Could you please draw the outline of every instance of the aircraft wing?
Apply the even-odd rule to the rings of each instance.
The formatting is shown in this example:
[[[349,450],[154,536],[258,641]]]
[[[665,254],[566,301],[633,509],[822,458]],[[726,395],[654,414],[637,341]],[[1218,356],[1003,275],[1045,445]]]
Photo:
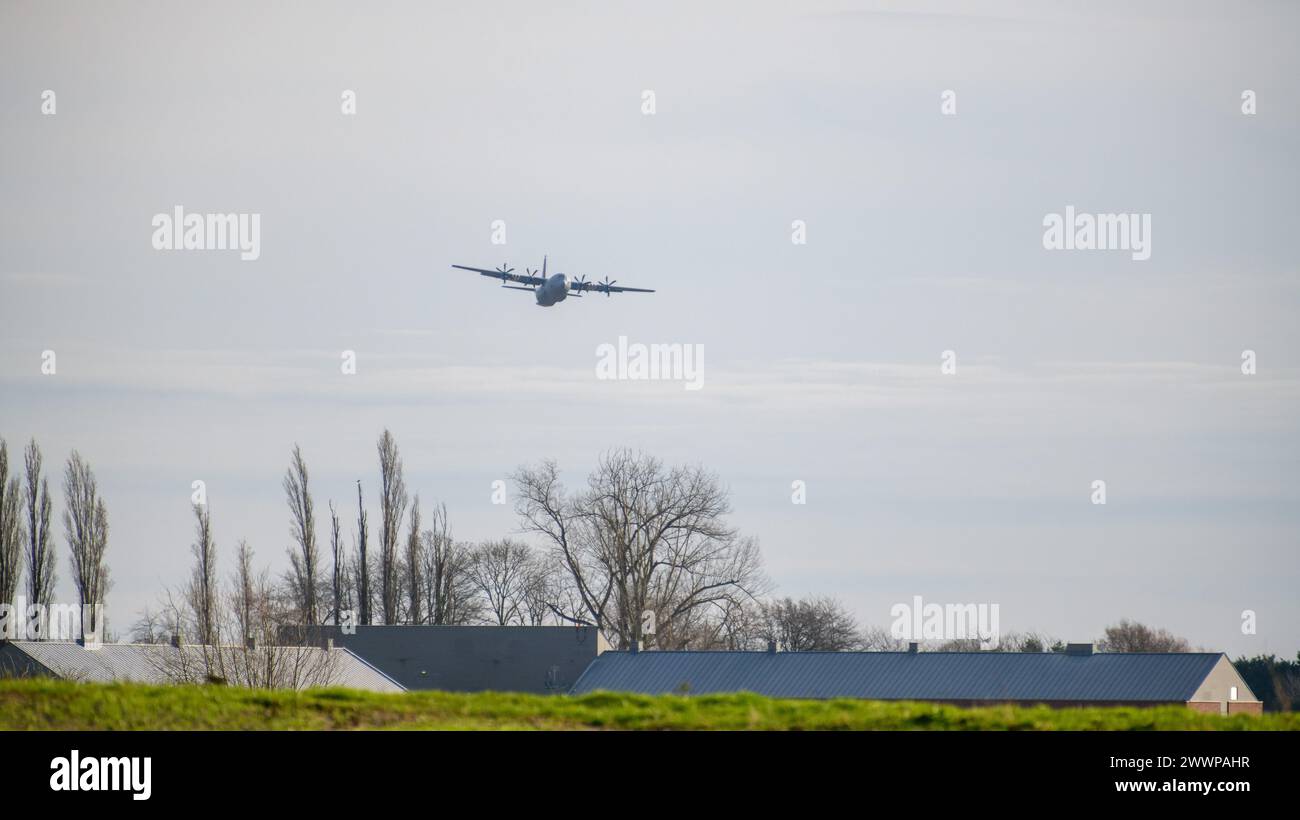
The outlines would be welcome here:
[[[476,272],[482,275],[499,279],[503,281],[535,286],[544,284],[546,280],[539,277],[516,274],[512,273],[513,268],[506,271],[483,269],[459,265],[451,265],[454,268]]]
[[[570,289],[574,291],[583,292],[610,293],[633,292],[651,293],[656,291],[652,289],[644,289],[631,287],[619,286],[612,283],[589,282],[581,281],[570,281]]]

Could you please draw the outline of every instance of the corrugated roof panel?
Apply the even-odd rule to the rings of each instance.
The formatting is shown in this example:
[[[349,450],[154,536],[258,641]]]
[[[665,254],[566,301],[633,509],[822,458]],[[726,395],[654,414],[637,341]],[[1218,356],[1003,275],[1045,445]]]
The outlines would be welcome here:
[[[179,649],[168,644],[102,644],[91,650],[75,642],[57,641],[15,641],[10,643],[62,679],[101,683],[125,681],[155,684],[173,683],[182,670],[198,671],[203,668],[204,646],[187,645]],[[319,657],[325,650],[318,647],[275,647],[279,662],[286,666],[315,667],[319,674],[304,674],[300,679],[311,679],[313,686],[328,685],[382,692],[401,692],[403,687],[347,649],[335,647],[328,662]],[[241,654],[242,648],[222,647],[222,652]],[[288,652],[308,656],[298,660],[288,659]]]
[[[688,692],[694,694],[747,691],[774,697],[822,699],[838,697],[891,700],[950,700],[1183,702],[1190,698],[1222,655],[1217,653],[1123,654],[1068,655],[1061,653],[951,653],[811,652],[807,653],[642,651],[637,653],[605,652],[597,658],[573,686],[574,694],[601,690],[646,693]]]
[[[347,648],[335,647],[333,651],[341,658],[335,677],[329,685],[380,692],[401,692],[406,691],[403,686]]]

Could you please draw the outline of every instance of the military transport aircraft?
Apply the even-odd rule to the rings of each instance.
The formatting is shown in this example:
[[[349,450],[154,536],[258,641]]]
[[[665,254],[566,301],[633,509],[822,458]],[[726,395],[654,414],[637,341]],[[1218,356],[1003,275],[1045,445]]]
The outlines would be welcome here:
[[[611,293],[632,292],[650,293],[654,290],[619,286],[607,276],[603,282],[588,282],[583,276],[570,280],[566,274],[557,273],[548,277],[546,271],[546,256],[540,271],[525,269],[526,275],[513,274],[513,269],[503,265],[496,269],[490,270],[452,264],[453,268],[476,272],[482,275],[503,280],[503,288],[534,292],[537,306],[548,307],[565,300],[569,295],[580,297],[587,292],[604,292],[608,297]]]

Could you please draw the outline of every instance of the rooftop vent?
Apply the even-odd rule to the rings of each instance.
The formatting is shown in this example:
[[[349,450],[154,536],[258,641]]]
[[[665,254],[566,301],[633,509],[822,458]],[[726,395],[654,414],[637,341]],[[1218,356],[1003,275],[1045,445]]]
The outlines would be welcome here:
[[[1092,643],[1068,643],[1065,650],[1065,654],[1076,656],[1091,656],[1094,652],[1094,647]]]
[[[909,642],[907,650],[908,654],[917,654],[919,650],[919,642]]]
[[[178,631],[171,636],[170,643],[172,647],[179,648],[184,644],[184,637],[183,633]]]
[[[769,640],[767,643],[767,654],[775,654],[777,651],[777,642],[774,640]]]

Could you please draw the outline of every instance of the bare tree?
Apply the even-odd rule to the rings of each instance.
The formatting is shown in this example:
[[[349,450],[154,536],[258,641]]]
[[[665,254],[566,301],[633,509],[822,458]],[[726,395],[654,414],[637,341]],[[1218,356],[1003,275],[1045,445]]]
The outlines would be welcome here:
[[[542,535],[561,562],[582,607],[574,622],[596,625],[621,645],[641,640],[643,613],[654,613],[660,647],[680,648],[689,644],[705,616],[724,602],[757,597],[766,587],[756,542],[742,537],[723,521],[730,509],[726,491],[715,476],[698,467],[666,467],[655,458],[623,449],[603,454],[583,493],[569,494],[564,490],[554,461],[518,470],[513,477],[518,489],[516,508],[524,531]]]
[[[273,642],[274,623],[271,585],[269,569],[256,570],[253,565],[254,552],[245,540],[241,540],[236,555],[236,566],[231,576],[228,598],[236,629],[242,642]]]
[[[291,566],[289,578],[300,614],[300,622],[309,625],[315,625],[318,620],[317,594],[319,581],[318,555],[316,542],[313,504],[309,489],[309,474],[299,446],[295,443],[290,464],[282,482],[291,515],[291,535],[298,545],[297,551],[289,550]]]
[[[168,619],[166,610],[146,607],[132,626],[131,639],[133,643],[150,644],[157,644],[166,642],[170,636],[177,633],[177,625]]]
[[[372,574],[369,568],[359,558],[360,545],[354,533],[353,545],[354,553],[349,565],[351,576],[351,588],[355,591],[356,607],[358,611],[357,622],[363,625],[369,625],[368,620],[373,607],[370,594],[363,594],[363,590],[368,591],[368,581]]]
[[[902,638],[895,637],[888,629],[877,626],[871,626],[864,629],[860,640],[862,649],[870,651],[888,651],[893,652],[906,650],[909,642]]]
[[[26,561],[28,572],[28,604],[47,604],[51,602],[56,578],[55,555],[53,546],[50,541],[50,522],[52,506],[47,479],[41,476],[42,468],[42,455],[34,437],[25,450],[25,476],[24,499],[27,515],[27,548]]]
[[[473,623],[479,619],[481,607],[470,576],[471,551],[466,545],[457,543],[452,538],[445,505],[438,505],[431,513],[430,527],[422,533],[424,566],[421,576],[425,589],[424,597],[428,608],[427,622],[432,624],[453,625]]]
[[[381,480],[381,552],[380,556],[381,590],[380,600],[384,624],[397,624],[399,619],[400,583],[398,568],[397,549],[401,520],[405,515],[408,499],[403,476],[403,467],[398,448],[390,431],[385,429],[380,437],[377,448],[380,460]]]
[[[692,648],[726,650],[754,650],[766,648],[763,635],[764,621],[764,604],[758,600],[735,600],[727,599],[714,604],[713,617],[706,619],[698,633],[691,641]]]
[[[370,625],[372,621],[371,611],[372,595],[370,580],[370,561],[367,550],[368,530],[367,515],[362,502],[362,489],[360,479],[357,483],[358,498],[357,541],[357,557],[354,563],[356,575],[356,583],[361,625]]]
[[[336,625],[340,623],[342,609],[347,608],[344,603],[347,573],[346,558],[343,548],[341,533],[341,525],[334,502],[330,499],[329,504],[331,528],[332,577],[331,582],[331,608],[332,622]]]
[[[0,603],[14,604],[22,573],[23,549],[22,496],[21,482],[17,475],[9,478],[9,455],[6,441],[0,438]]]
[[[529,595],[536,580],[536,557],[527,545],[507,539],[506,540],[485,542],[473,549],[468,569],[469,578],[478,592],[485,600],[493,623],[497,625],[524,624],[528,619]]]
[[[420,577],[423,569],[423,543],[421,533],[421,521],[419,507],[419,497],[417,493],[412,500],[410,514],[410,522],[404,563],[407,575],[406,586],[408,594],[408,618],[410,623],[415,624],[423,623],[423,585]]]
[[[178,600],[177,594],[171,588],[164,588],[156,607],[145,607],[132,627],[132,640],[137,643],[164,643],[183,636],[187,630],[193,628],[193,613],[183,597]]]
[[[523,591],[522,612],[526,625],[539,626],[552,621],[563,621],[567,619],[554,615],[555,608],[568,614],[573,611],[573,606],[567,606],[565,576],[559,562],[551,555],[530,550],[531,559]]]
[[[1105,628],[1105,636],[1097,643],[1100,651],[1118,653],[1179,653],[1191,651],[1187,640],[1176,636],[1164,629],[1153,629],[1138,622],[1122,619],[1119,623]]]
[[[209,509],[206,505],[194,504],[193,509],[196,520],[196,539],[191,548],[195,562],[185,596],[191,611],[200,642],[205,645],[213,645],[219,643],[220,604],[216,570],[216,549],[213,541]]]
[[[67,463],[64,476],[65,510],[63,516],[65,531],[71,554],[70,562],[82,612],[87,613],[86,607],[102,605],[109,586],[108,569],[104,561],[108,538],[108,522],[105,502],[98,494],[96,480],[88,463],[74,449]],[[83,616],[81,627],[85,638],[87,625]]]
[[[951,639],[940,644],[932,651],[945,652],[1009,652],[1042,653],[1055,643],[1056,639],[1034,632],[1021,633],[1017,632],[1003,632],[997,636],[997,645],[988,646],[988,642],[979,637]]]
[[[133,631],[139,642],[157,644],[146,658],[167,680],[180,683],[220,683],[257,688],[303,688],[339,684],[339,654],[314,646],[283,646],[277,644],[284,629],[291,625],[302,629],[298,596],[292,589],[279,599],[268,569],[254,569],[252,548],[241,539],[225,596],[227,607],[218,606],[216,596],[221,595],[214,575],[210,580],[213,591],[213,621],[219,624],[227,617],[242,639],[232,643],[221,643],[219,628],[211,639],[189,644],[184,639],[187,629],[201,630],[201,608],[189,602],[199,597],[189,593],[178,603],[177,596],[168,590],[156,611],[146,609]],[[210,529],[197,509],[199,543],[211,542]],[[198,568],[186,593],[200,586]],[[203,551],[196,548],[196,558]],[[215,564],[215,551],[210,563]]]
[[[785,651],[846,651],[862,648],[856,622],[852,614],[830,597],[808,598],[797,600],[788,597],[763,606],[764,620],[761,635],[767,641],[773,641]]]
[[[282,646],[271,644],[249,643],[242,646],[221,647],[218,654],[224,679],[233,685],[260,689],[271,688],[302,689],[340,685],[338,650],[328,652],[318,647]]]
[[[145,660],[169,682],[181,684],[223,683],[248,688],[305,689],[339,684],[339,657],[336,651],[328,651],[312,646],[284,646],[250,642],[240,645],[212,646],[185,644],[178,647],[167,644],[154,645]]]

